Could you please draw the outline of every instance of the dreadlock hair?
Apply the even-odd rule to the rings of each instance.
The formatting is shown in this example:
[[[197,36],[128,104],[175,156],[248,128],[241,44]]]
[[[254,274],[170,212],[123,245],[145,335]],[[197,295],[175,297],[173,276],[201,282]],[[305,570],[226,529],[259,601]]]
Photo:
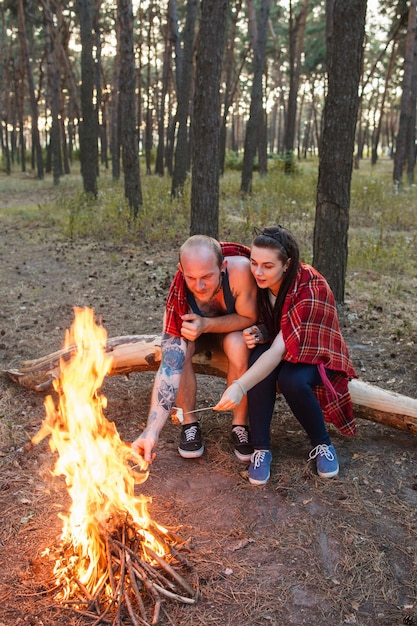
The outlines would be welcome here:
[[[257,294],[258,313],[261,321],[266,326],[271,337],[275,337],[279,332],[281,324],[281,319],[283,304],[289,289],[294,282],[299,268],[300,259],[298,243],[290,231],[280,225],[262,229],[255,229],[255,237],[251,245],[261,248],[269,248],[275,250],[278,258],[284,265],[289,259],[290,263],[288,269],[284,274],[282,283],[279,290],[274,306],[272,306],[269,298],[268,289],[258,289]]]

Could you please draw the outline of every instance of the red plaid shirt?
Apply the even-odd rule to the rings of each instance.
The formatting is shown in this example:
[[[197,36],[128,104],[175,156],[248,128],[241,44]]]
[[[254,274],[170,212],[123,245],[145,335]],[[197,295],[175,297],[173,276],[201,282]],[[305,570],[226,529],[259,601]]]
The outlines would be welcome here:
[[[169,334],[177,337],[181,336],[182,321],[181,316],[191,311],[187,299],[187,294],[185,281],[182,273],[178,270],[175,275],[170,287],[166,302],[164,330],[164,334]],[[250,257],[250,249],[241,244],[230,242],[220,242],[224,257],[241,256]]]
[[[333,423],[344,435],[352,435],[356,433],[356,428],[348,386],[349,377],[356,377],[345,342],[341,334],[334,296],[326,280],[311,266],[301,263],[295,282],[287,294],[282,310],[281,327],[286,348],[285,360],[294,363],[300,362],[318,365],[323,378],[324,367],[338,372],[332,379],[330,388],[323,380],[323,385],[315,386],[314,391],[323,410],[325,421]]]

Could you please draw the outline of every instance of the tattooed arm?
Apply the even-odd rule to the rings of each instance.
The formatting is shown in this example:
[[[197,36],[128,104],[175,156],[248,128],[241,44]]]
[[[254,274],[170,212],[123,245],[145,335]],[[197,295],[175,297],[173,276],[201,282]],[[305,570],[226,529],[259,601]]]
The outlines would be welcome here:
[[[151,462],[155,456],[153,452],[157,444],[160,432],[168,417],[177,395],[187,349],[187,341],[182,338],[172,336],[164,333],[161,344],[162,355],[161,364],[156,374],[152,393],[150,409],[146,428],[136,440],[132,444],[133,448],[142,455],[147,462]]]

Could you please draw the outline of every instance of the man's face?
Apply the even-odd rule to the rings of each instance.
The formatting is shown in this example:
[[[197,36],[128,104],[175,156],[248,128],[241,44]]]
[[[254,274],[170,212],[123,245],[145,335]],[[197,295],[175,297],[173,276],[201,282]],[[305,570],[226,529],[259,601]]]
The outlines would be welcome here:
[[[184,278],[188,288],[199,302],[210,302],[221,286],[221,272],[224,266],[219,267],[214,256],[210,251],[203,249],[191,250],[184,253],[181,258],[181,262],[178,266],[179,270],[182,271]]]

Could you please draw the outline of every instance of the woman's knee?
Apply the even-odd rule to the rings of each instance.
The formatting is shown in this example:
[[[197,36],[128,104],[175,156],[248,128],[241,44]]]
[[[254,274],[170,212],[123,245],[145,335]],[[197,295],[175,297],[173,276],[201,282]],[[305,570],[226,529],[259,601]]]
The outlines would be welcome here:
[[[254,349],[250,351],[249,360],[249,366],[253,365],[265,351],[269,349],[270,345],[271,344],[258,344]]]
[[[298,368],[292,364],[284,363],[279,373],[277,383],[279,388],[284,395],[289,395],[303,393],[309,386],[304,372],[302,368]]]
[[[284,361],[280,370],[278,380],[278,384],[284,395],[287,393],[309,393],[311,389],[321,383],[321,378],[316,365],[301,363],[291,363]]]

